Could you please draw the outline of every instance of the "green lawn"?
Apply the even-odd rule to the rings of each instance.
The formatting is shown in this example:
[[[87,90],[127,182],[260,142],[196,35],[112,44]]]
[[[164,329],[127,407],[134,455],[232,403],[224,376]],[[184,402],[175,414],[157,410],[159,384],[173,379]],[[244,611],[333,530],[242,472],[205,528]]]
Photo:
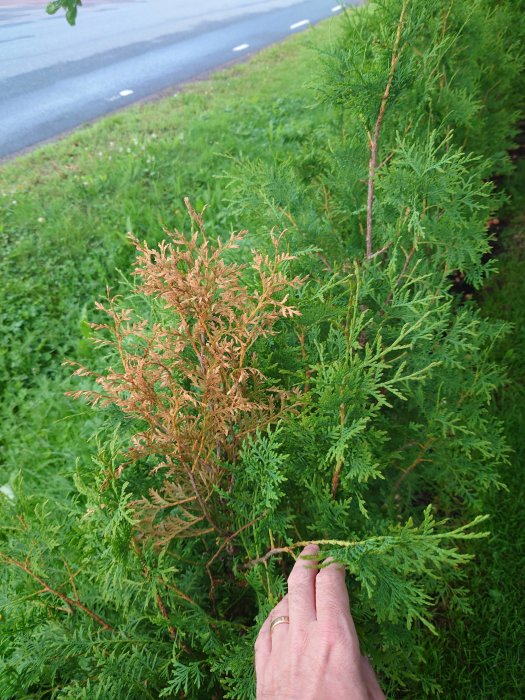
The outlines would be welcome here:
[[[0,167],[0,286],[3,294],[0,312],[0,426],[0,485],[21,473],[30,486],[44,493],[67,487],[74,463],[91,449],[88,439],[96,427],[97,416],[62,395],[71,382],[61,362],[68,357],[94,363],[86,336],[95,298],[102,297],[106,283],[119,290],[128,271],[133,251],[124,238],[128,229],[152,242],[163,237],[163,228],[185,227],[183,197],[189,195],[196,206],[209,205],[207,221],[226,233],[247,225],[229,199],[229,184],[238,172],[238,160],[308,158],[310,130],[328,117],[324,108],[315,105],[315,93],[306,86],[315,79],[319,57],[309,44],[328,43],[336,25],[332,20],[223,72],[188,87],[175,96],[127,110]],[[497,413],[505,420],[514,453],[503,477],[510,491],[493,494],[485,506],[491,514],[492,538],[479,544],[469,577],[473,613],[444,628],[433,661],[446,699],[518,698],[525,694],[520,656],[524,587],[522,574],[525,545],[524,487],[521,472],[524,455],[524,419],[525,283],[522,270],[525,259],[525,223],[518,219],[505,235],[500,274],[486,288],[482,304],[488,315],[514,322],[514,331],[498,351],[509,364],[509,383],[497,398]]]

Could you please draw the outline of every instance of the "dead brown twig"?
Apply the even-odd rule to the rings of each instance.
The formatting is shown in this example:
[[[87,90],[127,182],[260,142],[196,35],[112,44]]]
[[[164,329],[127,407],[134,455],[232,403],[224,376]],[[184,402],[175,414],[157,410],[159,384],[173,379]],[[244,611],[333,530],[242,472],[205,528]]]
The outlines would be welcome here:
[[[424,456],[433,443],[436,441],[436,438],[431,436],[425,443],[419,445],[420,447],[420,452],[410,465],[403,471],[401,475],[396,482],[394,486],[394,493],[397,493],[402,483],[407,476],[414,471],[414,470],[420,463],[432,461],[424,458]]]
[[[239,528],[233,533],[226,537],[210,560],[207,562],[206,567],[210,580],[210,598],[213,602],[215,599],[214,591],[215,587],[214,580],[211,571],[211,567],[213,563],[224,549],[226,547],[230,544],[233,539],[267,515],[263,512],[263,514],[245,524]]]

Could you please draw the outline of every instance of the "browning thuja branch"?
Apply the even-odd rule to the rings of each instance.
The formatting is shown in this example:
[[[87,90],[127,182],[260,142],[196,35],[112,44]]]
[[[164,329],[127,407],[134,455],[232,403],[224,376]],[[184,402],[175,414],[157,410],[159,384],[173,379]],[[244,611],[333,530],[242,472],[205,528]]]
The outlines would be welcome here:
[[[132,463],[146,464],[146,458],[155,458],[151,474],[162,473],[162,484],[137,498],[143,529],[153,534],[157,542],[165,543],[175,537],[193,536],[212,531],[225,536],[228,530],[221,523],[221,507],[217,492],[228,478],[228,465],[236,462],[243,440],[255,431],[275,422],[297,402],[297,396],[272,385],[257,365],[254,343],[274,333],[277,320],[299,316],[299,311],[288,301],[289,293],[304,282],[300,277],[287,278],[286,269],[295,256],[279,251],[282,236],[272,236],[273,250],[270,256],[252,250],[250,263],[227,262],[228,254],[237,248],[247,232],[233,233],[225,243],[209,241],[202,217],[185,201],[195,230],[189,238],[176,230],[155,249],[130,237],[138,252],[134,272],[140,281],[131,299],[148,299],[152,318],[141,318],[133,308],[122,308],[121,299],[108,297],[108,302],[96,306],[109,317],[109,322],[92,326],[107,335],[98,341],[115,349],[118,365],[99,375],[79,366],[74,374],[96,376],[97,390],[71,392],[72,396],[85,398],[94,404],[113,405],[143,426],[133,434],[128,454],[119,473]]]

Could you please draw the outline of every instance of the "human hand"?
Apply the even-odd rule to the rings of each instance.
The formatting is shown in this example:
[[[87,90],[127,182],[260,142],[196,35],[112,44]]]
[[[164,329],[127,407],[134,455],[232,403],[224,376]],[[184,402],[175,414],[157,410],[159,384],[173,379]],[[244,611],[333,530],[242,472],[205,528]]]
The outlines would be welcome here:
[[[275,607],[261,628],[255,644],[255,660],[257,683],[257,700],[386,700],[368,660],[360,654],[359,643],[351,614],[343,567],[335,563],[318,570],[312,561],[298,558],[288,579],[288,593]],[[316,555],[319,551],[317,545],[308,545],[300,555]],[[272,621],[283,617],[289,621],[272,625]]]

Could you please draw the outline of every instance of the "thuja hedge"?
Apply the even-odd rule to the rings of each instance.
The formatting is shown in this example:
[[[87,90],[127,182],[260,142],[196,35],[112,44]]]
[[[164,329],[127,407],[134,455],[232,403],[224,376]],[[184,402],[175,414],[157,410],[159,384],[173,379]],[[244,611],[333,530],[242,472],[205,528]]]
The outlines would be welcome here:
[[[50,501],[15,484],[16,498],[1,498],[0,697],[5,698],[253,698],[253,643],[259,625],[284,590],[289,565],[305,541],[319,541],[324,552],[345,565],[359,637],[388,690],[420,695],[437,690],[440,682],[424,669],[442,615],[469,605],[465,585],[470,539],[485,535],[482,494],[499,487],[498,468],[508,453],[501,427],[490,413],[490,401],[504,374],[489,356],[506,325],[481,318],[474,302],[451,293],[451,278],[461,276],[478,288],[491,270],[487,222],[499,204],[488,176],[510,170],[509,156],[518,116],[515,97],[520,88],[522,20],[513,2],[389,0],[346,13],[337,47],[322,56],[327,65],[317,93],[332,106],[331,117],[294,159],[268,166],[239,162],[239,177],[230,182],[231,207],[249,230],[236,233],[206,229],[206,214],[188,206],[188,231],[171,233],[157,249],[138,239],[135,271],[127,295],[99,302],[92,335],[99,348],[97,367],[76,367],[71,391],[105,411],[105,427],[96,435],[98,454],[91,464],[78,463],[72,492]]]

